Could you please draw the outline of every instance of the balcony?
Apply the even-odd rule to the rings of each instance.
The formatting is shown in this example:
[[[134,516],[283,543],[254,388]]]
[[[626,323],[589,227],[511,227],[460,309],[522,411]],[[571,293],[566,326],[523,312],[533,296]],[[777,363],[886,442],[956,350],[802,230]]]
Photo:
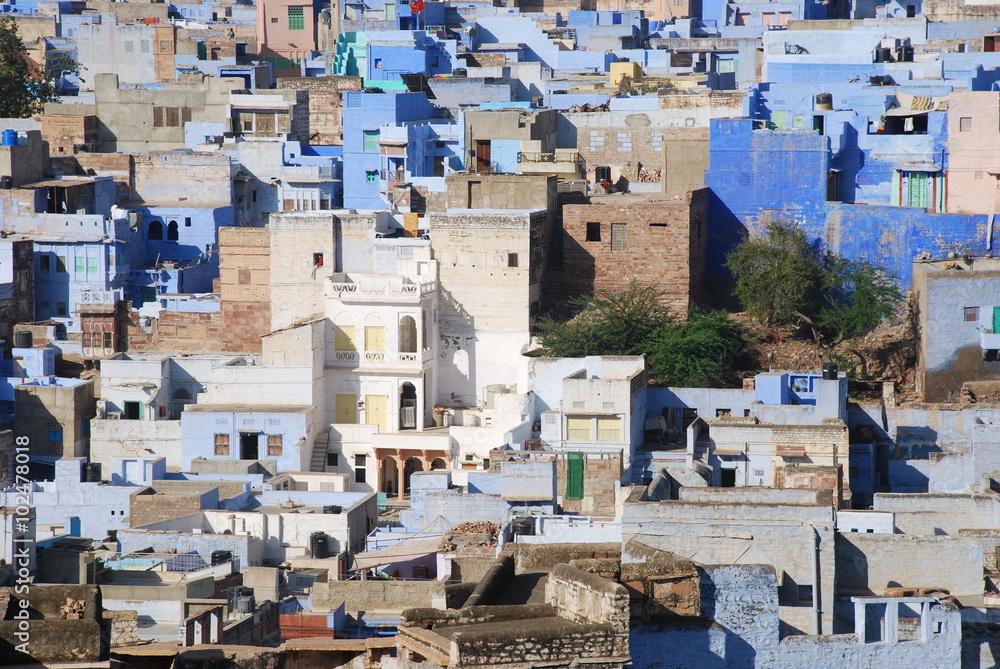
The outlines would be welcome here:
[[[328,362],[328,366],[353,368],[362,367],[391,368],[401,368],[409,372],[419,370],[424,364],[429,362],[432,356],[428,355],[429,349],[425,352],[355,351],[335,351],[332,360]]]
[[[1000,333],[996,333],[992,331],[980,331],[981,342],[981,346],[984,351],[996,351],[1000,350]]]
[[[415,304],[438,289],[436,280],[430,280],[414,283],[404,277],[373,275],[368,277],[352,277],[350,281],[344,276],[334,276],[327,285],[327,295],[338,299],[344,303],[394,303]]]
[[[571,175],[578,177],[585,171],[582,160],[577,152],[557,150],[553,153],[529,152],[519,152],[517,158],[519,170],[522,174],[548,174]]]

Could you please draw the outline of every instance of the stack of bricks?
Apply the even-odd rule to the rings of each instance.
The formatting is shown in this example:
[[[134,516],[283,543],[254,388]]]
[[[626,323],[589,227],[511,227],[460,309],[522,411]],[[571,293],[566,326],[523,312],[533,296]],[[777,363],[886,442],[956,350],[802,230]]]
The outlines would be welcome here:
[[[82,620],[85,609],[85,602],[68,597],[66,598],[66,604],[60,607],[60,619],[67,620]]]

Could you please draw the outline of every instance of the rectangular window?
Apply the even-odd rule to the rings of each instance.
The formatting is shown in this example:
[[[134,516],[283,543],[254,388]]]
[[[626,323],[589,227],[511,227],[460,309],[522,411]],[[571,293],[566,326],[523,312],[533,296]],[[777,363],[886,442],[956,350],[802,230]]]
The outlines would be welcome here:
[[[305,28],[304,21],[304,7],[300,6],[288,6],[288,28],[291,30],[301,30]]]
[[[334,326],[335,332],[335,350],[340,351],[357,351],[355,328],[354,326]]]
[[[959,132],[971,132],[972,128],[972,117],[960,117],[959,122]]]
[[[570,500],[579,500],[583,499],[584,486],[583,482],[584,476],[584,454],[580,452],[571,452],[567,454],[567,473],[565,495],[565,499]]]
[[[365,327],[365,350],[371,352],[385,352],[385,327],[370,327]]]
[[[103,335],[103,342],[104,348],[109,349],[113,347],[113,333],[105,332]]]
[[[518,268],[518,253],[508,253],[508,268]]]
[[[140,43],[141,53],[150,53],[150,40],[141,40]]]
[[[762,15],[762,22],[764,26],[773,26],[775,22],[775,14],[772,12],[764,12]]]
[[[125,52],[128,53],[133,53],[134,51],[134,42],[132,41],[126,41],[125,44]]]
[[[164,107],[153,107],[153,123],[154,127],[164,127]]]
[[[329,467],[337,467],[339,463],[339,453],[327,453],[326,465]]]
[[[58,301],[56,304],[56,310],[57,316],[67,316],[68,314],[67,307],[67,303],[63,301]]]
[[[567,440],[572,441],[593,441],[592,428],[592,419],[589,417],[567,417]]]
[[[96,277],[98,270],[98,259],[95,257],[87,257],[87,271],[88,275],[92,277]]]
[[[600,222],[588,222],[586,225],[586,242],[601,242],[601,226]]]
[[[267,435],[267,452],[268,456],[282,456],[283,452],[283,439],[282,435]]]
[[[975,171],[974,177],[976,180],[980,180],[984,179],[984,175],[985,176],[983,171]]]
[[[618,442],[622,441],[621,417],[601,417],[597,419],[597,440],[603,442]]]
[[[355,483],[366,483],[366,455],[362,454],[357,454],[354,456],[355,472]]]
[[[363,138],[364,142],[363,147],[363,151],[374,151],[378,150],[378,136],[379,134],[377,130],[363,130]]]
[[[966,307],[963,309],[964,315],[964,320],[967,322],[979,322],[979,307]]]
[[[171,107],[166,109],[166,126],[171,127],[180,127],[180,108]]]
[[[40,268],[43,273],[48,273],[50,270],[50,257],[47,255],[40,255]]]
[[[612,251],[622,251],[626,250],[626,224],[611,224],[611,247]]]
[[[366,172],[366,183],[377,183],[378,179],[378,170],[370,170]]]
[[[170,41],[166,41],[160,40],[160,53],[168,54],[172,52],[171,51],[172,46]]]
[[[230,436],[227,434],[214,434],[214,455],[219,456],[228,456],[230,453]]]
[[[85,273],[86,261],[85,257],[77,256],[75,259],[75,272],[77,275],[81,275]]]

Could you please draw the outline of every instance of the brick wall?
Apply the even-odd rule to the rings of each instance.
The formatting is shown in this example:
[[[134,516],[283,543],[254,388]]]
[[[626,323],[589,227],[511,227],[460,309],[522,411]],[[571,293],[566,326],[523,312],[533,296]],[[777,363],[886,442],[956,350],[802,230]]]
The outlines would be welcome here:
[[[138,494],[132,496],[130,502],[130,514],[129,523],[130,527],[135,528],[199,512],[201,508],[201,494],[182,495],[178,494],[163,495],[155,494]]]
[[[219,229],[220,277],[218,285],[222,309],[215,313],[161,312],[160,318],[154,322],[152,330],[148,335],[140,325],[138,312],[133,310],[128,326],[128,348],[134,351],[160,351],[261,353],[261,336],[270,332],[270,276],[269,235],[266,228],[223,227]]]
[[[92,148],[97,139],[97,117],[93,115],[55,115],[43,114],[41,118],[42,132],[42,138],[49,143],[51,155],[70,155],[82,150],[86,151]]]
[[[563,210],[564,243],[561,291],[564,295],[584,294],[600,290],[618,291],[626,288],[633,279],[640,284],[655,286],[664,293],[668,305],[681,315],[686,315],[690,302],[699,300],[704,270],[704,251],[706,239],[707,190],[697,190],[678,200],[654,201],[649,200],[617,202],[616,197],[606,200],[607,204],[566,205]]]
[[[338,76],[329,77],[278,77],[276,88],[308,91],[306,130],[305,134],[309,143],[325,145],[343,145],[342,126],[343,119],[342,92],[362,90],[362,81],[361,77]]]
[[[583,500],[565,500],[567,464],[569,460],[561,453],[557,463],[557,498],[564,512],[614,516],[615,512],[615,490],[621,476],[621,456],[610,456],[599,459],[584,456]]]

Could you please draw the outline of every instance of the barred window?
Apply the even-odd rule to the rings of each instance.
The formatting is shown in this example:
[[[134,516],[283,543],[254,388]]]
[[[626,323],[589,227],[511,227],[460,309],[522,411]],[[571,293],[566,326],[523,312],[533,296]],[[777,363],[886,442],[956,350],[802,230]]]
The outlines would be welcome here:
[[[283,439],[282,435],[267,435],[267,450],[268,456],[281,456],[283,453]]]
[[[626,250],[626,224],[620,223],[611,224],[611,251],[621,251]]]
[[[230,438],[228,434],[214,434],[214,454],[218,456],[228,456],[230,453]]]
[[[288,28],[291,30],[300,30],[305,28],[304,21],[304,8],[301,6],[288,6]]]

